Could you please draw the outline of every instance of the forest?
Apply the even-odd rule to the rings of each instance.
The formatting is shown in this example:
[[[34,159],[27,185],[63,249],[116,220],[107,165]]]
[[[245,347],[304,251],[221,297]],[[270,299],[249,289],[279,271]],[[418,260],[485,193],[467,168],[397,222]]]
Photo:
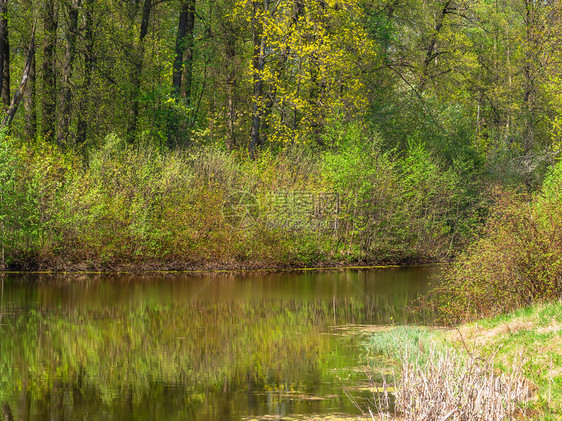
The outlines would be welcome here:
[[[276,0],[184,0],[109,1],[105,0],[5,0],[1,2],[0,39],[0,84],[4,110],[0,163],[1,192],[0,197],[0,266],[13,269],[94,269],[124,267],[181,268],[206,267],[271,267],[389,263],[442,262],[458,255],[482,235],[494,207],[512,193],[524,204],[541,191],[542,182],[556,164],[561,145],[560,110],[561,7],[560,2],[524,0]],[[336,211],[318,210],[322,197],[337,197]]]
[[[549,0],[0,0],[0,386],[1,420],[20,418],[87,418],[96,413],[114,419],[196,418],[209,420],[252,419],[258,406],[266,419],[285,417],[287,407],[302,420],[302,407],[326,406],[329,417],[336,411],[374,413],[331,391],[361,374],[354,352],[366,359],[365,367],[385,369],[355,390],[387,397],[381,420],[393,409],[403,419],[419,420],[445,403],[433,419],[558,419],[562,411],[562,301],[562,1]],[[371,343],[357,342],[354,349],[335,341],[351,334],[369,335]],[[456,340],[449,331],[400,324],[417,323],[455,327]],[[435,394],[421,404],[416,392],[427,395],[428,378]],[[396,371],[404,376],[388,383],[384,375]],[[360,334],[343,330],[375,323]],[[473,402],[488,404],[487,414]],[[526,392],[513,398],[516,385]],[[512,383],[498,372],[512,373]]]
[[[58,1],[20,1],[2,1],[0,52],[2,100],[6,109],[23,98],[23,110],[10,127],[12,136],[29,139],[41,138],[60,147],[81,152],[98,145],[112,132],[135,144],[142,139],[154,146],[171,148],[211,144],[229,150],[247,150],[250,156],[265,148],[279,149],[291,144],[310,144],[326,150],[341,146],[333,130],[342,125],[359,124],[366,133],[379,132],[387,149],[405,150],[408,140],[422,140],[445,165],[471,162],[485,167],[494,179],[516,178],[531,188],[540,180],[541,168],[555,157],[559,140],[559,4],[548,1],[480,1],[348,0],[339,2],[263,1],[129,1],[119,2],[88,0]],[[24,72],[27,80],[19,83]]]

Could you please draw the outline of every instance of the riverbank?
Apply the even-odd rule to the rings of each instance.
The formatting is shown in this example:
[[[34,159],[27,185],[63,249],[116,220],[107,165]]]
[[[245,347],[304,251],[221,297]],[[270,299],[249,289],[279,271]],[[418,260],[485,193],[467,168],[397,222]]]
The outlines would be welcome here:
[[[322,271],[361,270],[399,268],[422,266],[437,266],[449,263],[445,261],[425,261],[410,260],[393,262],[373,260],[369,261],[335,261],[327,260],[314,262],[307,264],[300,262],[252,261],[206,262],[174,261],[168,262],[164,261],[140,262],[116,262],[112,264],[91,262],[71,263],[62,262],[19,267],[13,266],[4,270],[0,270],[0,274],[7,273],[109,273],[122,274],[129,273],[133,274],[154,273],[194,272],[209,273],[232,272],[272,272],[295,271]]]
[[[507,373],[520,356],[522,357],[522,374],[536,386],[536,397],[528,404],[534,419],[547,420],[558,420],[562,418],[562,301],[549,304],[541,304],[515,311],[510,314],[482,320],[461,326],[458,330],[449,332],[448,338],[457,348],[461,347],[472,353],[495,354],[496,368]]]
[[[437,376],[441,376],[436,385],[455,381],[455,371],[431,372],[432,368],[439,366],[447,366],[448,362],[444,355],[455,355],[450,360],[464,360],[463,366],[454,368],[458,370],[466,370],[466,365],[471,364],[480,371],[488,369],[488,375],[498,378],[502,375],[506,385],[514,379],[524,386],[531,397],[519,400],[516,415],[525,419],[546,420],[557,420],[562,418],[562,301],[537,305],[516,311],[509,314],[465,324],[455,329],[431,329],[411,327],[399,327],[387,332],[378,332],[372,335],[368,347],[374,359],[382,357],[393,360],[397,369],[403,370],[406,366],[412,376],[412,370],[421,370],[421,375],[427,378],[429,382]],[[443,387],[436,387],[436,393],[441,393]],[[480,390],[474,396],[484,393]],[[415,369],[410,364],[415,361]],[[409,399],[419,399],[418,395]],[[409,379],[410,386],[414,380]],[[426,394],[432,394],[425,389]]]

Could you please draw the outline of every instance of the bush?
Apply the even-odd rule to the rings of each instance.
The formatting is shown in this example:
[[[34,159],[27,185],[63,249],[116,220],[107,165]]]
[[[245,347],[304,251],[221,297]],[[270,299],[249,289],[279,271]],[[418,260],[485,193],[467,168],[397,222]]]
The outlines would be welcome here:
[[[337,152],[325,154],[323,171],[329,182],[342,197],[342,220],[340,238],[344,244],[356,244],[361,256],[373,259],[375,255],[387,261],[402,262],[442,260],[448,256],[456,242],[462,243],[469,230],[457,221],[469,218],[470,205],[467,201],[467,193],[453,169],[444,171],[422,142],[411,142],[403,157],[398,157],[390,152],[382,152],[380,140],[376,140],[371,143],[351,143]],[[466,228],[461,233],[459,227]]]
[[[339,236],[343,245],[347,243],[347,253],[351,253],[354,245],[358,246],[361,254],[365,255],[374,250],[380,253],[387,253],[391,234],[389,231],[394,223],[394,216],[400,197],[397,176],[394,164],[389,155],[382,153],[379,148],[379,143],[376,141],[369,145],[354,143],[346,146],[342,151],[327,153],[324,158],[322,171],[328,182],[340,196],[341,202],[341,220]]]
[[[334,150],[322,153],[309,146],[291,145],[278,151],[261,150],[255,160],[216,148],[199,146],[192,149],[171,151],[151,146],[151,142],[132,144],[110,134],[99,147],[91,149],[86,157],[62,152],[43,142],[26,144],[4,139],[0,153],[0,174],[3,190],[0,206],[0,237],[6,264],[12,268],[39,269],[88,269],[111,268],[121,265],[150,265],[155,268],[240,265],[273,266],[330,264],[345,261],[379,263],[443,260],[459,241],[456,219],[463,215],[457,203],[465,196],[453,171],[445,171],[421,143],[413,144],[404,157],[382,152],[378,138],[363,136],[359,129],[351,127],[333,142]],[[222,214],[223,203],[235,192],[247,192],[258,200],[260,214],[256,222],[244,229],[230,226]],[[297,200],[308,195],[325,198],[334,192],[340,193],[340,212],[335,215],[309,209],[299,210]],[[285,195],[293,201],[278,209],[271,206]]]
[[[553,300],[562,297],[562,216],[560,212],[562,205],[562,164],[558,164],[547,178],[541,191],[531,197],[502,190],[495,191],[496,201],[481,239],[477,240],[444,274],[444,283],[431,293],[428,302],[439,311],[441,320],[448,323],[462,322],[503,313],[534,303]]]
[[[0,241],[2,245],[2,253],[0,265],[23,269],[38,266],[46,251],[53,248],[56,235],[53,225],[58,216],[57,198],[68,174],[70,174],[76,163],[73,157],[62,153],[55,148],[41,141],[34,144],[21,144],[4,135],[0,139],[0,182],[2,186],[2,196],[0,200]]]
[[[15,190],[16,182],[16,172],[17,162],[9,141],[5,138],[5,133],[1,133],[0,136],[0,249],[0,269],[4,269],[6,265],[6,254],[10,254],[10,248],[12,247],[13,235],[13,231],[16,217],[14,213],[18,201]]]

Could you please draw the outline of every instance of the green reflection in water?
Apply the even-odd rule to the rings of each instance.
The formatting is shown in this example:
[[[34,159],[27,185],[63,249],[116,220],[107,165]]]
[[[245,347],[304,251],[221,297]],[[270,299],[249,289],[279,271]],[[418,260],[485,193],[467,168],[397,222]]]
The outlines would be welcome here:
[[[235,420],[250,416],[303,414],[358,413],[342,391],[341,376],[347,383],[364,380],[364,375],[356,370],[361,352],[358,337],[340,335],[334,327],[351,324],[380,324],[413,322],[417,316],[406,312],[406,303],[427,290],[432,267],[387,270],[193,275],[105,276],[7,275],[2,278],[3,289],[0,316],[0,398],[4,418],[25,419],[162,419]]]

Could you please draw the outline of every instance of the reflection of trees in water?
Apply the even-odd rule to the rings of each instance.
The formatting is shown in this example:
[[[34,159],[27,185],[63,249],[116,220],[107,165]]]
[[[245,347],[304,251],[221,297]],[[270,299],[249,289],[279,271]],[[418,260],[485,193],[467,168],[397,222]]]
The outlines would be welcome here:
[[[325,291],[315,299],[315,284],[299,285],[304,298],[285,298],[290,295],[240,298],[240,285],[232,282],[217,283],[213,292],[192,302],[185,291],[172,289],[173,295],[159,295],[160,285],[139,290],[136,299],[133,280],[121,279],[118,285],[89,280],[75,288],[59,287],[61,281],[47,280],[31,288],[14,288],[8,292],[8,305],[21,310],[9,314],[9,322],[0,326],[0,401],[9,402],[18,417],[32,406],[37,414],[48,414],[56,408],[72,412],[76,417],[99,412],[101,407],[109,407],[116,418],[125,419],[131,408],[148,414],[150,405],[161,407],[160,418],[193,412],[227,410],[233,400],[246,408],[264,406],[273,399],[255,395],[254,390],[296,387],[307,393],[339,389],[338,375],[356,361],[353,349],[334,345],[334,338],[324,334],[334,325],[415,321],[416,316],[407,312],[404,307],[415,295],[406,293],[339,297],[335,294],[329,299]],[[214,290],[222,294],[220,300],[214,297]],[[208,419],[222,419],[217,413]]]
[[[136,406],[142,406],[143,401],[162,394],[161,388],[167,385],[185,401],[187,392],[192,405],[197,406],[212,396],[220,401],[227,392],[232,394],[245,385],[261,388],[286,382],[298,384],[305,372],[317,379],[318,384],[325,382],[334,384],[335,378],[325,379],[325,364],[333,365],[334,361],[322,357],[330,352],[330,338],[322,334],[333,307],[324,302],[302,303],[290,300],[283,303],[264,300],[249,302],[198,302],[188,306],[167,324],[169,319],[177,313],[177,306],[142,306],[133,309],[119,308],[97,308],[66,310],[33,311],[15,316],[10,324],[2,327],[2,337],[11,339],[0,344],[2,383],[14,387],[25,378],[38,408],[82,396],[102,404],[119,407],[126,396]],[[337,304],[337,312],[343,315],[347,312]]]
[[[70,374],[81,364],[86,364],[91,378],[105,379],[107,384],[125,382],[144,384],[150,376],[172,381],[179,377],[192,377],[199,382],[198,374],[205,373],[205,379],[232,377],[235,372],[245,373],[255,364],[258,368],[253,374],[257,379],[266,375],[259,372],[259,367],[270,367],[281,371],[286,361],[299,362],[293,356],[303,357],[308,367],[311,363],[310,359],[317,359],[322,347],[327,345],[318,336],[333,324],[362,323],[383,313],[394,315],[397,320],[402,313],[389,304],[384,305],[373,300],[365,303],[347,299],[337,299],[330,302],[319,300],[304,302],[289,300],[281,302],[262,300],[247,302],[197,302],[191,304],[178,313],[178,306],[142,306],[134,309],[106,308],[101,304],[96,308],[65,310],[34,310],[14,316],[9,324],[2,326],[3,337],[11,339],[1,343],[3,360],[10,355],[19,362],[15,366],[4,360],[6,366],[29,367],[31,374],[40,370],[56,372],[57,363],[64,361]],[[110,379],[115,373],[114,366],[120,367],[120,378]],[[42,359],[35,358],[35,352],[40,348]]]

